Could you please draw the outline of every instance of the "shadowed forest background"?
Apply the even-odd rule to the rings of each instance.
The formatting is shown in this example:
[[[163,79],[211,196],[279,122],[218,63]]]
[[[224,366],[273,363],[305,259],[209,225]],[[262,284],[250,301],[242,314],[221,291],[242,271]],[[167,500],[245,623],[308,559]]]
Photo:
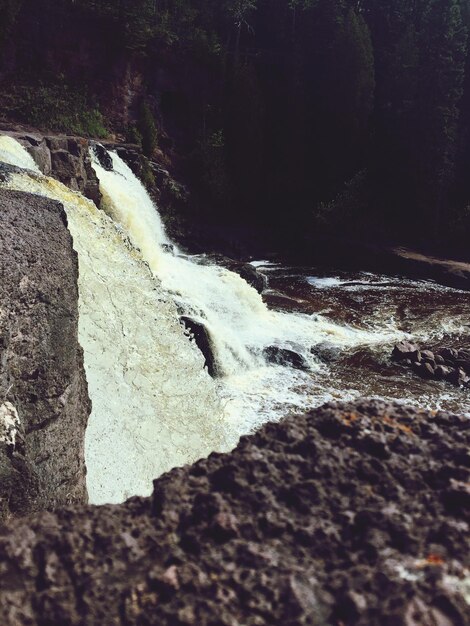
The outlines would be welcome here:
[[[113,135],[143,146],[144,153],[161,163],[191,190],[191,203],[175,192],[183,211],[197,219],[242,233],[263,233],[289,245],[333,234],[379,241],[439,247],[468,257],[470,230],[470,53],[468,42],[470,0],[63,0],[0,0],[0,110],[4,122],[17,121],[44,129],[101,137]]]

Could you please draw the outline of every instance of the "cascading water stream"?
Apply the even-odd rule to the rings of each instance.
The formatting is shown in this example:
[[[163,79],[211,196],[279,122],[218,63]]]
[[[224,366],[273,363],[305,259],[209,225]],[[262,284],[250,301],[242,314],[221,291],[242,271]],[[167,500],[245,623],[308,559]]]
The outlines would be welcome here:
[[[383,329],[378,332],[369,332],[335,324],[318,315],[312,316],[280,312],[269,309],[258,292],[237,274],[215,264],[200,264],[190,257],[180,253],[167,237],[157,210],[145,188],[119,156],[113,152],[109,153],[113,164],[112,170],[103,168],[92,149],[92,163],[98,178],[103,196],[103,208],[114,221],[120,224],[134,245],[139,248],[151,269],[184,312],[203,323],[209,331],[221,373],[226,376],[236,375],[244,371],[265,366],[266,362],[262,355],[264,349],[272,345],[292,348],[303,356],[313,370],[319,367],[310,350],[312,345],[324,340],[343,346],[351,346],[385,341],[399,335],[395,328]]]
[[[88,471],[88,489],[91,503],[119,502],[132,495],[149,495],[153,479],[174,466],[191,462],[216,450],[225,450],[235,443],[236,437],[222,421],[222,412],[213,381],[203,369],[204,360],[194,345],[188,341],[180,324],[174,303],[163,291],[159,282],[119,227],[90,201],[51,178],[40,175],[31,157],[19,143],[7,137],[0,137],[0,157],[3,161],[30,170],[8,175],[3,187],[33,193],[57,200],[64,206],[79,261],[79,339],[83,348],[86,372],[93,408],[86,434],[86,460]]]
[[[160,279],[165,290],[172,295],[181,313],[204,325],[211,337],[213,351],[222,377],[218,383],[219,396],[224,400],[225,421],[239,434],[247,432],[265,421],[278,418],[290,410],[305,410],[308,406],[317,405],[334,397],[326,389],[320,396],[316,388],[313,398],[309,398],[309,390],[312,386],[311,373],[323,369],[311,351],[313,345],[324,342],[343,348],[389,342],[404,336],[390,320],[371,330],[359,329],[333,323],[321,315],[306,315],[283,312],[269,309],[258,292],[237,274],[213,263],[201,263],[198,258],[182,254],[168,239],[157,210],[145,188],[122,159],[114,152],[109,152],[113,167],[103,167],[95,151],[91,150],[92,164],[98,177],[103,198],[102,207],[121,226],[149,264],[150,268]],[[271,346],[290,349],[300,355],[308,365],[310,373],[266,362],[263,351]],[[355,396],[344,391],[343,398]]]
[[[276,418],[293,409],[304,409],[332,398],[329,389],[316,389],[312,374],[326,369],[311,352],[311,346],[323,342],[342,348],[388,343],[404,336],[389,319],[367,330],[334,323],[321,314],[309,315],[269,310],[259,293],[234,272],[181,253],[166,236],[159,214],[145,188],[119,156],[111,151],[112,169],[103,167],[92,150],[92,160],[103,197],[102,212],[93,203],[53,179],[40,175],[29,154],[13,139],[0,137],[0,159],[31,171],[11,174],[4,186],[43,195],[60,201],[65,207],[80,266],[80,334],[93,408],[86,439],[89,490],[92,503],[117,502],[130,495],[150,493],[152,479],[175,465],[187,463],[214,450],[228,449],[235,444],[238,436],[269,419]],[[206,326],[221,376],[214,382],[203,369],[203,357],[186,336],[177,318],[183,314]],[[303,357],[309,368],[309,372],[267,363],[263,351],[271,346],[291,349]],[[341,397],[355,395],[344,390]]]

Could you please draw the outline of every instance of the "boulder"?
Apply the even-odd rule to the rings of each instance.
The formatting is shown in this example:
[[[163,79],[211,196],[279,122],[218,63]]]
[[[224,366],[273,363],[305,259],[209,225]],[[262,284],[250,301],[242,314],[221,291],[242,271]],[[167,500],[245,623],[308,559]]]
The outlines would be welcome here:
[[[447,361],[454,362],[459,356],[458,350],[451,348],[444,348],[440,350],[439,349],[438,354],[441,356]]]
[[[470,379],[462,369],[456,368],[451,370],[450,374],[448,375],[447,380],[456,386],[466,386]]]
[[[210,335],[206,327],[201,323],[187,316],[181,316],[180,321],[190,333],[190,336],[195,342],[205,359],[205,367],[207,367],[209,375],[214,378],[218,376],[217,365],[214,354]]]
[[[51,153],[49,149],[45,140],[44,139],[37,145],[30,145],[27,147],[28,151],[33,158],[42,173],[47,176],[51,175],[52,170],[52,166]]]
[[[417,357],[419,353],[419,347],[417,344],[405,341],[404,341],[397,344],[393,349],[392,358],[397,361],[400,361],[405,359],[409,359],[413,361],[418,360]]]
[[[267,286],[267,278],[261,273],[253,266],[248,263],[242,265],[234,269],[244,280],[261,294],[265,290]]]
[[[435,375],[436,379],[441,380],[446,380],[448,379],[450,375],[452,370],[448,367],[440,364],[436,366],[435,371]]]
[[[424,363],[423,361],[421,368],[421,372],[422,376],[426,378],[431,379],[435,377],[435,369],[431,363],[427,361],[425,361]]]
[[[435,357],[433,352],[429,350],[421,350],[420,355],[421,353],[421,358],[426,362],[431,363],[435,363]]]
[[[341,358],[342,350],[337,346],[328,342],[323,342],[311,347],[310,352],[315,356],[322,361],[326,363],[330,363],[338,361]]]
[[[263,350],[263,357],[270,363],[285,366],[292,367],[296,369],[308,371],[309,367],[307,361],[303,356],[292,350],[276,346],[269,346]]]
[[[113,162],[111,157],[108,152],[101,144],[97,143],[93,143],[92,146],[93,151],[97,158],[101,166],[107,171],[113,171]]]
[[[42,509],[53,509],[61,505],[86,502],[87,494],[85,481],[84,440],[88,416],[91,410],[83,364],[83,354],[78,342],[78,265],[63,207],[58,203],[40,196],[0,189],[0,212],[3,218],[0,233],[0,264],[3,270],[0,287],[0,518],[29,513]]]
[[[51,153],[52,173],[55,178],[70,188],[77,191],[82,189],[86,176],[83,161],[79,157],[72,154],[67,150],[56,150]]]

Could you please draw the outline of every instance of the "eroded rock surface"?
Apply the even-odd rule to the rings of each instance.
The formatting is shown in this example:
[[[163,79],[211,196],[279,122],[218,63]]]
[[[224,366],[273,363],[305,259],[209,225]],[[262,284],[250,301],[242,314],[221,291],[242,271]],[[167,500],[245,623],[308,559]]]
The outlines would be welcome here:
[[[156,481],[152,499],[135,498],[120,506],[70,508],[25,519],[0,531],[0,623],[5,626],[50,624],[207,626],[346,625],[406,626],[464,624],[469,610],[463,598],[465,568],[468,564],[469,493],[464,484],[468,479],[469,421],[446,413],[430,413],[375,401],[332,405],[264,427],[257,435],[243,438],[234,453],[214,455],[191,466],[174,470]]]
[[[84,371],[82,353],[77,337],[78,320],[77,259],[67,227],[65,212],[60,204],[35,195],[0,190],[0,515],[0,519],[41,509],[52,509],[56,506],[86,501],[84,453],[84,435],[90,408]]]

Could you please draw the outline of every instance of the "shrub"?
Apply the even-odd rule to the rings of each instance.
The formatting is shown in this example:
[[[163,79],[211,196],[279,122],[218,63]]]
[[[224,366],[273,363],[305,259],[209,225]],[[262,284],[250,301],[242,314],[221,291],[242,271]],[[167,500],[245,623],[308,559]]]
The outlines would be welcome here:
[[[36,85],[20,86],[15,89],[15,113],[25,122],[41,128],[45,128],[56,131],[101,138],[108,135],[103,116],[95,104],[90,102],[85,89],[77,89],[64,84],[41,84]]]
[[[153,154],[157,146],[157,131],[154,118],[147,101],[143,100],[140,110],[139,129],[142,139],[142,148],[144,155],[150,158]]]

